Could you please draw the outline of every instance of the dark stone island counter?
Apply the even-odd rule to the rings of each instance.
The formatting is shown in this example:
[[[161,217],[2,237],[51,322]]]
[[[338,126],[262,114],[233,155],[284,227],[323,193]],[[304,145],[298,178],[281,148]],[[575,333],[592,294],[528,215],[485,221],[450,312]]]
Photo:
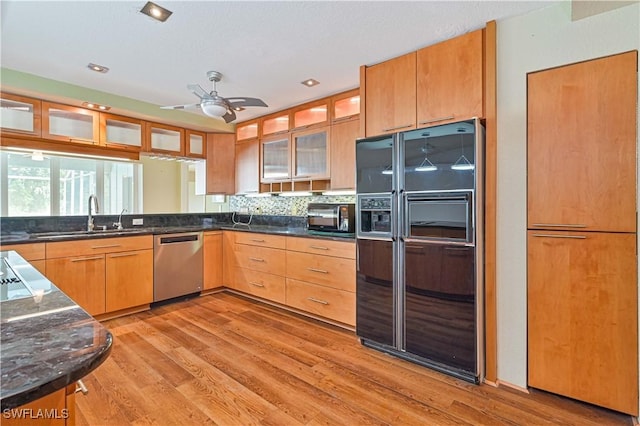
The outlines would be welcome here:
[[[87,375],[102,363],[109,355],[112,344],[112,336],[110,332],[81,308],[14,251],[0,251],[0,262],[7,262],[11,269],[29,288],[26,292],[15,286],[11,287],[5,282],[0,287],[0,373],[0,392],[1,410],[11,409],[32,401],[63,388]],[[6,263],[1,278],[7,278],[11,271],[7,272]]]

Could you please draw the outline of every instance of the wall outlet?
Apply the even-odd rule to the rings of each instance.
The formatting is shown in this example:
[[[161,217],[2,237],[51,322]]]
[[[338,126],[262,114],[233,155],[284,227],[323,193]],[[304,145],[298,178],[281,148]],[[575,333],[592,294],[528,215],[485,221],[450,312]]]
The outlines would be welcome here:
[[[133,218],[132,221],[132,225],[136,226],[139,225],[143,225],[143,218]]]
[[[239,213],[244,214],[248,214],[249,212],[249,211],[248,207],[242,207],[239,209]]]

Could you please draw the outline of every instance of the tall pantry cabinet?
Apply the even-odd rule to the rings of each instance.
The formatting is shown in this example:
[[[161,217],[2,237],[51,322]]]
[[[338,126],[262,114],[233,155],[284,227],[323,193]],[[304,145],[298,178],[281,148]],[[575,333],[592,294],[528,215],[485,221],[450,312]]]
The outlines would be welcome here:
[[[528,381],[530,386],[638,416],[638,296],[636,207],[637,81],[637,53],[635,51],[528,74]]]

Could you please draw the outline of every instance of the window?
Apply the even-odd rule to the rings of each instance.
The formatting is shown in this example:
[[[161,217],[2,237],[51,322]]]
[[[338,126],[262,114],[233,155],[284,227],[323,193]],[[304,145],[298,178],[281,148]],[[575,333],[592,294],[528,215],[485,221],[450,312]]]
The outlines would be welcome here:
[[[118,215],[124,208],[129,213],[142,213],[142,165],[138,163],[47,154],[39,156],[28,152],[5,152],[0,153],[0,181],[1,186],[0,205],[2,216],[55,216],[86,215],[89,195],[94,194],[98,197],[100,205],[100,214]]]

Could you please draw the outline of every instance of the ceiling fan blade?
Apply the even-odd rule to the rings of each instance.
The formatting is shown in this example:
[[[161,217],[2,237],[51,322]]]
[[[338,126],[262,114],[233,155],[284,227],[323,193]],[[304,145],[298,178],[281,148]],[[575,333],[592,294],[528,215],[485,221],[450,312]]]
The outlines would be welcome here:
[[[236,115],[234,111],[232,110],[228,110],[226,114],[221,117],[226,123],[228,123],[236,119]]]
[[[211,98],[211,97],[208,92],[205,91],[200,85],[196,84],[191,84],[187,85],[187,87],[191,92],[201,99],[207,99]]]
[[[198,103],[194,103],[196,104],[177,105],[169,106],[162,106],[159,108],[164,109],[172,109],[176,110],[187,109],[197,107],[201,104]]]
[[[268,105],[263,101],[261,99],[248,97],[235,97],[231,98],[226,98],[227,103],[232,107],[268,107]]]

